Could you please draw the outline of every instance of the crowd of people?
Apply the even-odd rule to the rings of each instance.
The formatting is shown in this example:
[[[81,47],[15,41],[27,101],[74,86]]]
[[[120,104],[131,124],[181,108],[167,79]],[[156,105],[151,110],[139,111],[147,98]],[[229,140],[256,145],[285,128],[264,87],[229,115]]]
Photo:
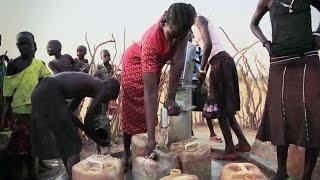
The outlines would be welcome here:
[[[208,99],[203,110],[210,132],[209,139],[219,143],[223,141],[213,130],[212,119],[217,118],[226,144],[224,153],[215,159],[231,161],[239,159],[239,153],[250,152],[251,148],[235,117],[240,108],[239,84],[236,66],[234,60],[225,50],[216,32],[213,22],[203,16],[197,14],[194,6],[184,3],[174,3],[163,13],[157,21],[146,30],[141,39],[127,48],[123,56],[120,82],[113,77],[115,67],[110,62],[110,54],[108,50],[102,50],[100,55],[104,65],[99,65],[94,74],[89,74],[90,66],[89,62],[85,57],[88,50],[82,44],[77,47],[77,58],[61,53],[62,45],[58,40],[50,40],[47,45],[48,56],[55,56],[47,65],[35,56],[37,49],[35,38],[32,33],[26,31],[18,33],[16,41],[20,56],[11,60],[5,55],[0,56],[1,96],[0,103],[2,111],[0,131],[9,126],[12,132],[6,151],[6,158],[9,179],[23,179],[23,167],[26,163],[29,178],[34,178],[38,175],[34,170],[35,162],[50,159],[61,158],[71,179],[72,175],[72,166],[80,160],[79,155],[82,145],[77,129],[83,130],[89,138],[101,146],[105,146],[110,143],[105,140],[111,135],[96,127],[94,120],[97,115],[101,114],[101,106],[118,97],[121,88],[121,126],[123,137],[124,150],[123,165],[126,170],[130,167],[130,147],[132,135],[143,133],[148,133],[147,154],[151,154],[156,147],[155,130],[158,124],[157,113],[158,88],[162,67],[171,60],[168,91],[168,95],[164,104],[170,116],[178,116],[182,110],[174,100],[185,61],[185,50],[191,34],[193,35],[192,43],[201,47],[201,64],[197,75],[200,85],[205,85],[207,72],[211,66],[209,78]],[[320,0],[314,0],[277,0],[260,0],[251,22],[251,29],[270,54],[270,62],[268,90],[263,116],[256,138],[262,141],[269,141],[277,147],[278,170],[273,179],[281,180],[289,178],[286,167],[288,144],[294,144],[306,148],[306,156],[305,169],[302,179],[310,180],[317,159],[320,146],[320,135],[318,130],[320,127],[319,100],[320,86],[320,64],[317,50],[320,46],[320,24],[314,33],[312,32],[310,6],[314,7],[320,11]],[[259,22],[268,11],[270,12],[272,29],[272,42],[266,38],[259,26]],[[85,97],[91,97],[92,101],[82,122],[79,117],[82,102]],[[238,144],[233,143],[231,129],[238,138]],[[215,112],[218,116],[209,116]]]
[[[23,179],[24,164],[27,164],[28,175],[31,179],[36,177],[35,166],[35,156],[39,160],[41,165],[42,160],[60,158],[62,159],[69,174],[71,175],[71,167],[80,160],[79,155],[82,145],[78,132],[75,127],[77,127],[84,131],[86,135],[99,144],[105,146],[107,137],[104,132],[95,131],[95,127],[89,127],[84,126],[79,118],[79,107],[85,97],[89,97],[93,98],[91,105],[83,121],[85,125],[92,124],[92,119],[98,114],[97,110],[101,103],[106,103],[117,98],[120,89],[118,81],[112,78],[113,67],[110,63],[110,55],[107,49],[101,51],[103,65],[96,70],[95,75],[99,74],[98,78],[88,74],[90,66],[88,61],[85,57],[86,53],[86,47],[82,45],[77,47],[77,58],[74,58],[67,54],[61,55],[62,44],[57,40],[49,40],[47,47],[48,56],[54,56],[54,60],[50,61],[47,68],[44,62],[36,58],[35,55],[37,48],[34,36],[29,32],[25,31],[17,34],[17,46],[21,56],[11,60],[5,55],[1,56],[1,132],[6,127],[10,128],[12,132],[9,142],[6,149],[6,159],[9,179]]]

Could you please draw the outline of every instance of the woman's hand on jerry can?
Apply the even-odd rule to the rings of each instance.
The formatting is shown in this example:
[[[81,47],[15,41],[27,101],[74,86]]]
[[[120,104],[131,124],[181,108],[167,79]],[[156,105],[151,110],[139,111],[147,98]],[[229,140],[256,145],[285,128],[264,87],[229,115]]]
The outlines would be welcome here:
[[[153,153],[156,146],[156,140],[154,139],[149,138],[148,141],[146,149],[146,156],[149,157],[151,153]]]

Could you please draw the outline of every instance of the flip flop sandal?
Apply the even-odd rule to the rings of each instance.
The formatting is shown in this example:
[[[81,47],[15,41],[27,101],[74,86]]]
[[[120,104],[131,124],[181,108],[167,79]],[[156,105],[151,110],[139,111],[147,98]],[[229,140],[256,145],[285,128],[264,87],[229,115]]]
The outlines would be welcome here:
[[[220,137],[216,136],[212,137],[210,137],[210,140],[217,143],[223,143],[223,141]]]

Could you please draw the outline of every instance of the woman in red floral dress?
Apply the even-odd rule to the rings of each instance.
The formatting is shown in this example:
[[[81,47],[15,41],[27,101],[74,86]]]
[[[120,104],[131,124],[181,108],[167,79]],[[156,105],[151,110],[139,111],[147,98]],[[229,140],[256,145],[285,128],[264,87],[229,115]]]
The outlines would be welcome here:
[[[130,153],[130,145],[132,135],[148,132],[148,139],[147,154],[151,153],[156,145],[155,138],[155,126],[158,124],[157,119],[157,111],[158,107],[157,100],[159,82],[162,68],[168,60],[171,60],[171,66],[169,82],[169,89],[168,98],[165,104],[168,109],[169,115],[178,115],[180,112],[180,108],[175,102],[175,94],[184,64],[185,50],[187,42],[187,35],[193,23],[196,14],[194,9],[190,4],[180,3],[176,3],[171,5],[161,18],[145,32],[140,41],[130,46],[126,51],[123,57],[123,67],[121,75],[122,97],[122,125],[124,140],[124,147],[125,151],[124,162],[127,166]]]

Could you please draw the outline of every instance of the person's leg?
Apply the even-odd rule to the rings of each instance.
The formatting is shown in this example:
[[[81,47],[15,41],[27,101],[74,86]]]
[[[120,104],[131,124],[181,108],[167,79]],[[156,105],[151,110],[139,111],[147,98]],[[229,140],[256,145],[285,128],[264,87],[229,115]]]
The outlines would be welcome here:
[[[232,116],[229,116],[230,124],[231,127],[235,134],[236,134],[238,141],[239,144],[235,146],[236,148],[236,150],[241,150],[246,151],[244,152],[250,151],[251,148],[250,145],[246,139],[236,119],[234,115],[230,115]]]
[[[219,117],[218,119],[222,132],[225,142],[226,146],[225,147],[225,153],[227,154],[234,153],[235,151],[235,149],[232,137],[230,126],[229,119],[226,117]]]
[[[9,172],[9,174],[8,172],[9,179],[18,180],[23,179],[23,160],[20,155],[8,155],[7,161],[7,165]]]
[[[81,151],[82,145],[79,135],[73,123],[73,117],[77,118],[74,114],[69,112],[66,106],[66,104],[61,101],[61,108],[56,110],[59,112],[55,117],[57,118],[53,122],[51,118],[47,125],[51,128],[50,129],[55,137],[55,139],[57,147],[57,151],[59,151],[62,157],[63,162],[70,179],[72,179],[72,168],[76,163],[80,162],[80,155],[79,155]],[[54,154],[58,153],[53,151],[52,153]]]
[[[318,157],[319,154],[318,149],[312,148],[306,148],[305,153],[305,166],[303,175],[302,179],[305,180],[311,180],[313,171],[315,167]]]
[[[212,137],[216,136],[213,126],[213,124],[212,119],[208,118],[205,118],[210,132],[210,137]]]
[[[288,149],[288,145],[284,145],[280,146],[277,146],[277,157],[278,169],[275,175],[272,179],[273,180],[284,180],[288,178],[289,176],[287,172],[287,167],[286,165],[287,161]]]
[[[26,156],[25,154],[25,159],[27,167],[28,173],[29,180],[30,179],[34,179],[36,178],[35,165],[35,159],[31,154],[27,154]]]
[[[218,137],[214,130],[213,124],[213,120],[209,118],[205,118],[207,122],[208,127],[210,132],[210,140],[211,140],[218,143],[222,143],[223,141],[219,136]]]
[[[75,154],[73,155],[72,155],[68,157],[63,157],[62,160],[69,176],[69,179],[72,179],[72,169],[73,165],[74,165],[79,162],[80,162],[80,156],[79,154]]]
[[[129,165],[130,152],[130,148],[131,144],[132,135],[128,134],[124,132],[123,133],[123,137],[124,149],[123,164],[124,162],[123,166],[125,167],[125,171],[126,171]]]

